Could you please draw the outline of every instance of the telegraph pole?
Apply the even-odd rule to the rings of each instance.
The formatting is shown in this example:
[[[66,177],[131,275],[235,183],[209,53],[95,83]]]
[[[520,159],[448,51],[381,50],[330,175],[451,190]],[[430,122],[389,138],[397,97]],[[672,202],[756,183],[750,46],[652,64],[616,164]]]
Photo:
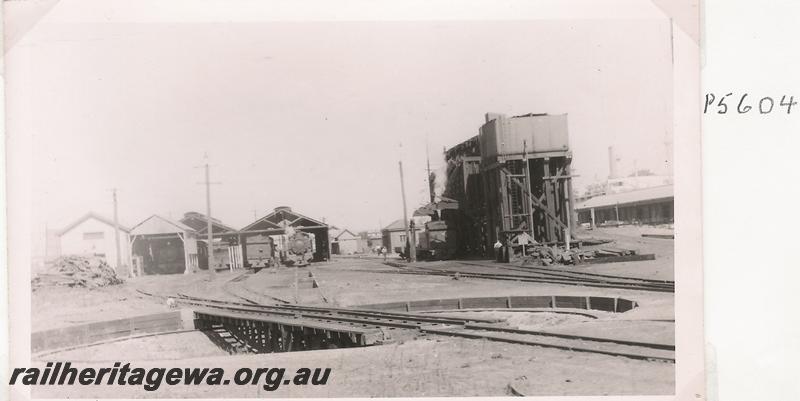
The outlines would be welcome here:
[[[216,271],[213,264],[213,229],[211,217],[211,205],[210,184],[211,186],[210,177],[210,168],[207,160],[206,159],[205,170],[206,200],[207,206],[206,212],[207,224],[207,260],[209,272],[216,275]]]
[[[426,145],[426,149],[427,169],[427,176],[429,192],[430,202],[434,203],[435,199],[434,190],[434,181],[431,176],[430,158],[427,143]]]
[[[114,208],[113,213],[113,219],[115,231],[115,238],[116,260],[116,264],[115,269],[118,269],[121,265],[120,235],[119,231],[120,231],[118,220],[118,212],[117,189],[115,188],[112,189],[113,204]]]
[[[404,183],[404,177],[403,170],[402,161],[399,161],[399,167],[401,186],[401,191],[403,203],[403,210],[404,226],[406,234],[406,238],[409,243],[409,250],[408,261],[416,261],[416,247],[414,242],[411,237],[409,227],[409,221],[407,217],[407,210],[405,190]]]
[[[207,231],[207,257],[208,269],[210,274],[216,274],[216,271],[213,266],[214,257],[213,256],[213,229],[211,213],[211,199],[210,186],[213,184],[219,184],[219,182],[210,182],[210,166],[208,162],[208,154],[206,153],[204,157],[205,159],[205,164],[194,168],[203,168],[205,172],[205,181],[197,184],[205,185],[206,189],[206,203],[207,207],[206,209]]]

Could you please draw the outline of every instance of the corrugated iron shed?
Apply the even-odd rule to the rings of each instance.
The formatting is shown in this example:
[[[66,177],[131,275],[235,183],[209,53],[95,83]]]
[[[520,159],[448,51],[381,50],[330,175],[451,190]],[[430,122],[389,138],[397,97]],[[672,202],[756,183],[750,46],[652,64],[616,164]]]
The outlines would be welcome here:
[[[602,195],[592,198],[576,205],[576,210],[585,210],[593,208],[599,208],[615,206],[620,206],[654,201],[662,201],[674,198],[674,189],[673,185],[661,186],[641,189],[627,192]]]

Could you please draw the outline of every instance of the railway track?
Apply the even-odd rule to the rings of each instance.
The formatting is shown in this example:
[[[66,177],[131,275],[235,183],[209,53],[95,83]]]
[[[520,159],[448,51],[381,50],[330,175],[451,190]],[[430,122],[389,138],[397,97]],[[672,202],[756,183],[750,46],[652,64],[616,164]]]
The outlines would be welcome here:
[[[518,329],[497,324],[499,320],[470,317],[438,317],[422,314],[311,306],[292,304],[273,298],[271,300],[280,302],[273,305],[265,305],[238,294],[231,288],[226,287],[225,291],[247,302],[226,301],[192,296],[178,293],[176,299],[179,303],[200,308],[258,315],[269,315],[287,318],[304,319],[320,322],[331,322],[365,328],[374,328],[394,333],[399,337],[408,336],[417,333],[495,341],[557,349],[575,352],[583,352],[651,361],[657,361],[675,363],[674,346],[669,345],[627,341],[623,340],[571,335]],[[433,274],[450,275],[456,272],[406,272],[412,274],[429,273]],[[246,276],[240,275],[225,284],[232,284],[241,281]],[[146,295],[162,297],[167,296],[141,292]],[[464,277],[471,274],[458,272]]]
[[[551,284],[581,286],[659,292],[674,292],[674,284],[666,283],[655,283],[638,281],[634,279],[623,277],[618,279],[606,278],[595,278],[564,275],[560,273],[542,272],[534,271],[527,274],[514,274],[475,272],[460,270],[442,269],[430,267],[406,267],[401,270],[377,270],[361,269],[352,271],[358,271],[382,274],[399,274],[441,276],[452,277],[456,275],[460,277],[507,281],[530,282]]]
[[[584,352],[651,361],[674,362],[674,346],[668,345],[553,333],[525,330],[497,325],[497,320],[468,317],[436,317],[411,313],[391,312],[291,305],[257,305],[208,299],[179,294],[177,302],[192,306],[248,314],[276,316],[286,318],[303,319],[320,322],[332,322],[365,328],[376,328],[384,330],[414,331],[427,334],[476,339],[481,339],[579,352]]]
[[[630,284],[655,287],[668,289],[674,292],[674,281],[649,279],[632,277],[601,274],[566,270],[559,270],[551,268],[535,267],[496,266],[496,265],[462,261],[457,263],[464,265],[495,270],[505,270],[555,278],[605,283],[613,285],[618,284]]]
[[[658,280],[632,277],[609,275],[595,273],[561,270],[550,268],[546,268],[531,266],[503,266],[472,262],[460,261],[458,263],[464,265],[484,267],[498,269],[523,272],[537,272],[554,276],[573,277],[600,280],[619,280],[637,283],[657,284],[674,287],[674,281],[668,280]]]
[[[289,305],[290,301],[280,298],[264,294],[258,294],[250,290],[245,286],[241,282],[247,279],[248,273],[243,273],[225,282],[222,286],[224,292],[238,299],[244,300],[250,304],[262,304],[265,298],[271,300],[270,301]]]
[[[266,313],[278,315],[317,319],[341,321],[357,323],[378,323],[407,328],[416,328],[422,325],[434,324],[451,325],[462,325],[473,322],[496,323],[499,319],[465,318],[435,317],[408,313],[376,311],[318,307],[297,305],[257,305],[208,299],[188,296],[184,294],[178,294],[178,302],[186,304],[224,309],[234,310],[241,312]]]
[[[477,339],[481,339],[518,344],[544,347],[576,352],[584,352],[636,359],[669,362],[675,362],[674,349],[663,349],[661,344],[630,343],[623,341],[609,341],[602,339],[587,337],[573,336],[573,338],[563,337],[554,337],[550,333],[530,332],[522,330],[506,331],[495,328],[468,327],[456,332],[435,329],[428,331],[433,334],[448,335]]]

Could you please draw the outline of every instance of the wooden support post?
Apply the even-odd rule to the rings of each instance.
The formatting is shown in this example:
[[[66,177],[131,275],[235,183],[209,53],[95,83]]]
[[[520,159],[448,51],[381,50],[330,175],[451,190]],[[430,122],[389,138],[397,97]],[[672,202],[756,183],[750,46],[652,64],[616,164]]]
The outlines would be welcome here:
[[[129,271],[130,277],[138,277],[143,275],[143,268],[139,265],[143,262],[143,258],[136,260],[142,260],[142,262],[138,262],[137,265],[134,265],[135,256],[134,253],[134,248],[137,237],[135,235],[130,237],[130,241],[128,245],[128,255],[129,259],[128,262],[130,267]]]
[[[186,242],[187,236],[186,232],[180,233],[180,232],[176,235],[181,239],[184,252],[184,274],[193,274],[194,270],[191,264],[191,260],[190,255],[186,246]]]
[[[563,216],[566,220],[566,224],[568,228],[564,230],[564,241],[565,241],[567,250],[569,250],[569,242],[574,231],[573,227],[572,212],[570,191],[567,186],[565,182],[562,186],[564,187],[564,208],[562,212]],[[567,179],[567,182],[571,182],[571,179]]]
[[[512,178],[511,182],[523,189],[523,192],[529,196],[530,200],[544,212],[546,216],[550,218],[550,222],[553,223],[562,228],[566,228],[567,227],[558,217],[553,211],[549,209],[547,205],[543,203],[538,199],[534,197],[528,190],[524,188],[524,185],[517,180]]]
[[[570,217],[569,223],[570,229],[570,234],[574,239],[576,232],[576,227],[578,223],[577,213],[575,207],[574,195],[572,182],[572,178],[570,177],[566,179],[568,196],[568,205],[567,212]],[[568,157],[566,167],[569,171],[571,164],[570,159]],[[571,176],[571,171],[567,173]]]
[[[492,202],[496,196],[492,195],[495,194],[494,188],[490,187],[489,182],[492,175],[490,172],[484,171],[483,166],[480,166],[479,169],[481,177],[481,184],[484,196],[483,202],[485,206],[488,209],[486,213],[486,227],[488,234],[484,246],[488,249],[494,249],[493,244],[499,239],[497,234],[498,228],[496,221],[495,208],[491,208],[490,205],[496,205],[496,202]],[[492,229],[494,229],[494,238],[491,237]]]
[[[239,241],[237,242],[240,244],[241,250],[241,259],[242,267],[247,267],[247,250],[246,243],[247,239],[246,235],[240,234],[238,236]]]
[[[282,338],[283,352],[291,352],[293,348],[293,344],[294,340],[293,332],[291,326],[290,326],[284,330],[285,334],[286,332],[285,337]]]
[[[284,325],[279,325],[280,335],[280,343],[279,348],[280,352],[282,352],[286,351],[288,336],[287,330],[286,330]]]
[[[510,219],[508,216],[510,213],[509,208],[508,187],[509,181],[513,178],[508,177],[509,171],[504,169],[501,169],[497,172],[501,182],[500,188],[501,206],[501,231],[505,232],[509,230],[511,225]],[[501,242],[505,247],[505,237]]]
[[[269,332],[270,344],[271,352],[279,352],[281,348],[280,339],[280,332],[275,324],[270,324],[269,328]]]
[[[527,156],[527,145],[526,141],[523,141],[523,161],[524,185],[527,189],[528,193],[532,193],[531,187],[532,185],[531,181],[529,160]],[[531,238],[535,238],[533,226],[533,216],[534,206],[530,196],[528,196],[525,205],[525,210],[527,217],[528,230],[530,231]],[[525,247],[523,244],[523,256],[525,256]]]
[[[553,180],[544,180],[545,206],[550,213],[556,217],[556,220],[559,220],[555,208],[555,197]],[[546,242],[553,242],[558,241],[558,237],[555,226],[552,222],[545,219],[546,223],[546,229],[547,235]],[[543,172],[544,176],[550,176],[550,158],[543,158],[543,164],[544,170]]]

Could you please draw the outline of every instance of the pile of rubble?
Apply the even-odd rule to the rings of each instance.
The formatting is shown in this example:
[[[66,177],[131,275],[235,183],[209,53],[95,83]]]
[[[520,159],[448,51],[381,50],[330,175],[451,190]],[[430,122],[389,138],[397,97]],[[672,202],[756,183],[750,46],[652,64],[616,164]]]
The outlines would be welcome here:
[[[515,254],[512,258],[512,262],[516,261],[534,265],[547,266],[556,264],[565,265],[574,265],[586,263],[609,262],[616,262],[640,260],[649,260],[652,255],[639,255],[637,251],[630,249],[617,248],[606,246],[594,249],[580,248],[575,248],[567,249],[563,246],[547,246],[538,244],[526,247],[524,254],[519,249],[515,249]]]
[[[43,287],[50,286],[62,286],[91,288],[104,287],[123,283],[122,279],[118,277],[114,269],[106,263],[103,259],[96,257],[70,256],[65,256],[56,260],[43,272],[36,275],[32,280],[31,284],[33,290]]]
[[[586,238],[570,241],[570,247],[563,243],[550,245],[537,242],[526,232],[517,235],[510,240],[507,247],[503,247],[499,240],[495,245],[498,261],[502,260],[514,263],[521,263],[525,265],[543,266],[558,265],[574,265],[598,263],[621,262],[648,260],[655,260],[655,254],[639,254],[636,250],[612,246],[614,241],[608,239]]]

